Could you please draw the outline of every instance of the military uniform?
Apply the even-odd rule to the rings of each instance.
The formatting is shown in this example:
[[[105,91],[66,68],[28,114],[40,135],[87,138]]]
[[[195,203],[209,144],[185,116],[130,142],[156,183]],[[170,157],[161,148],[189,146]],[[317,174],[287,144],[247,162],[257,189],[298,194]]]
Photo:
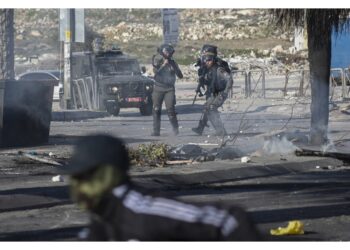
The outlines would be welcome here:
[[[154,78],[155,82],[154,87],[152,94],[153,108],[153,131],[152,135],[158,136],[160,135],[161,115],[162,104],[164,100],[169,120],[173,128],[174,134],[178,134],[178,122],[176,113],[175,108],[176,101],[175,92],[175,86],[176,76],[181,79],[183,76],[181,71],[177,63],[172,59],[168,59],[169,64],[163,65],[165,58],[161,58],[154,66],[154,70],[155,74]]]
[[[202,75],[203,79],[202,80],[207,89],[206,94],[206,102],[204,105],[204,109],[201,118],[199,122],[198,127],[191,129],[195,132],[200,135],[202,134],[208,120],[210,121],[216,131],[216,135],[224,135],[226,132],[223,124],[220,117],[219,113],[218,108],[222,106],[232,89],[233,81],[231,76],[224,67],[219,66],[216,62],[210,69],[203,70],[204,74]]]

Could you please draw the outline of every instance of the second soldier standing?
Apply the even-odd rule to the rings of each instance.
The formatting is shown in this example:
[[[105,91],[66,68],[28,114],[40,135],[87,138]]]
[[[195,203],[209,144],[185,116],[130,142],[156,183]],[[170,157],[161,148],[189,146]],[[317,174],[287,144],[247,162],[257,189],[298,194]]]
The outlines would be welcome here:
[[[158,49],[158,53],[163,57],[156,62],[152,62],[154,69],[153,69],[155,74],[154,78],[155,82],[153,91],[152,95],[153,107],[152,116],[153,114],[153,129],[152,136],[160,136],[161,114],[163,100],[164,100],[169,120],[172,126],[173,131],[176,136],[179,132],[178,127],[179,127],[176,113],[175,108],[176,99],[175,94],[175,86],[176,76],[180,79],[184,78],[178,65],[172,57],[175,51],[173,47],[169,44],[164,44]]]
[[[200,92],[200,87],[206,88],[206,100],[202,114],[197,127],[191,129],[198,135],[202,135],[204,129],[207,125],[208,120],[210,121],[216,131],[215,135],[222,136],[226,134],[226,131],[220,117],[218,108],[222,106],[232,89],[233,82],[227,62],[224,61],[217,56],[217,47],[213,45],[209,45],[205,44],[202,49],[200,61],[197,63],[200,67],[198,72],[199,78],[199,84],[195,92]]]

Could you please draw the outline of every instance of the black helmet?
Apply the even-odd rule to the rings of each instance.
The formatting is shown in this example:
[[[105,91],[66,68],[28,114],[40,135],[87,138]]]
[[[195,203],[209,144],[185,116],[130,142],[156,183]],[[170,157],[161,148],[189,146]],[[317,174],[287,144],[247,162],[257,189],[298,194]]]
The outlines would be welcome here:
[[[121,170],[126,175],[127,171],[129,168],[129,159],[127,150],[124,145],[124,143],[119,139],[111,136],[99,134],[97,135],[92,135],[84,137],[77,142],[73,156],[72,156],[65,172],[67,174],[75,176],[83,175],[91,171],[97,167],[106,164],[110,164]]]
[[[215,55],[216,57],[217,55],[217,46],[207,44],[203,45],[203,46],[201,50],[201,54],[206,54],[211,53]]]
[[[201,56],[201,60],[203,64],[204,63],[208,61],[215,61],[216,57],[215,55],[211,54],[204,54]]]
[[[174,47],[170,44],[162,44],[157,50],[159,54],[161,54],[163,57],[165,54],[166,52],[168,55],[168,57],[172,57],[173,53],[175,52]]]

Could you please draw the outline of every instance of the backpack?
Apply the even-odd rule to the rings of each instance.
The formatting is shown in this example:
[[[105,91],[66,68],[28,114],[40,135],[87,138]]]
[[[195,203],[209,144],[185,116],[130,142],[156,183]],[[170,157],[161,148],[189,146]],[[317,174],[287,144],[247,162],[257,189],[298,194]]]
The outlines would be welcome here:
[[[217,71],[217,76],[215,77],[217,77],[215,87],[216,91],[219,92],[224,91],[226,88],[227,83],[227,79],[223,78],[218,79],[218,73]],[[218,71],[221,71],[223,73],[227,73],[226,69],[223,67],[219,66],[217,70]]]
[[[226,61],[218,57],[217,58],[217,63],[219,66],[220,67],[224,68],[225,71],[230,74],[231,72],[229,65]]]

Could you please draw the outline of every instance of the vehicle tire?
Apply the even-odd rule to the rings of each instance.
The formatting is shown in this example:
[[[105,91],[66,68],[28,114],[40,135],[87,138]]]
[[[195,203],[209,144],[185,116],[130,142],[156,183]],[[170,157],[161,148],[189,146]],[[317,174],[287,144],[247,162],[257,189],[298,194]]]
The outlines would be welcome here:
[[[145,116],[149,116],[152,115],[152,111],[153,105],[152,101],[149,97],[148,101],[149,100],[148,102],[143,104],[140,108],[140,111],[141,115]]]
[[[120,106],[117,104],[109,104],[111,105],[107,105],[106,108],[107,112],[112,115],[114,116],[118,116],[120,111]]]

